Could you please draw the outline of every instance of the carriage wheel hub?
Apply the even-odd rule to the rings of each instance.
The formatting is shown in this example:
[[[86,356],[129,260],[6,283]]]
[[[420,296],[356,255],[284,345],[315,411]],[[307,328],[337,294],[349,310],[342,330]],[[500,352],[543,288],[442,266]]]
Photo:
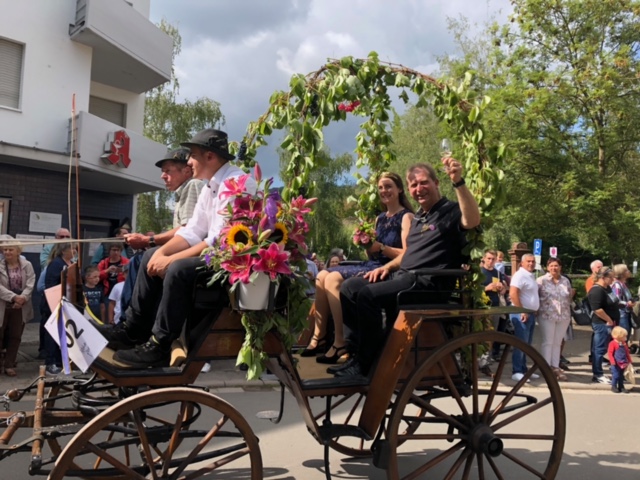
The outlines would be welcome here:
[[[496,436],[488,425],[483,424],[479,424],[469,433],[469,443],[474,452],[487,454],[493,457],[497,457],[502,453],[504,446],[502,440]]]

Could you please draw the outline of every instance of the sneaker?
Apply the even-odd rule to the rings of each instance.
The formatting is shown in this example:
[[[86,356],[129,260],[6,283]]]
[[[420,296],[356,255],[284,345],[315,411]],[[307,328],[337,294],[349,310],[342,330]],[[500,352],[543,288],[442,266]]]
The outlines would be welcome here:
[[[537,374],[533,373],[530,375],[530,379],[531,379],[535,380],[540,378],[541,377]]]
[[[206,362],[203,366],[201,370],[201,373],[208,373],[211,369],[211,364],[208,362]]]
[[[491,364],[491,359],[490,354],[487,352],[480,356],[478,365],[480,369],[487,366]]]
[[[567,359],[563,356],[560,356],[560,363],[569,364],[571,363],[571,361]]]
[[[335,374],[338,372],[349,368],[356,362],[356,358],[355,356],[351,356],[345,363],[339,365],[335,365],[327,368],[327,373],[336,375]]]
[[[132,349],[117,351],[114,355],[114,359],[119,362],[128,366],[136,368],[163,367],[169,365],[170,351],[168,348],[164,348],[152,338],[144,344],[136,346]]]
[[[607,384],[611,384],[611,380],[607,377],[603,375],[601,376],[596,376],[592,377],[592,382],[595,383]]]
[[[62,372],[62,368],[54,364],[50,365],[47,365],[45,371],[46,371],[46,375],[55,376],[60,375]]]
[[[113,326],[107,325],[99,329],[100,333],[108,340],[108,348],[115,350],[126,349],[130,349],[135,346],[144,342],[147,339],[140,339],[133,335],[128,330],[125,322],[121,322]]]
[[[516,381],[518,382],[524,378],[524,374],[520,373],[514,373],[512,376],[512,380]],[[529,381],[531,380],[527,380],[527,384]]]

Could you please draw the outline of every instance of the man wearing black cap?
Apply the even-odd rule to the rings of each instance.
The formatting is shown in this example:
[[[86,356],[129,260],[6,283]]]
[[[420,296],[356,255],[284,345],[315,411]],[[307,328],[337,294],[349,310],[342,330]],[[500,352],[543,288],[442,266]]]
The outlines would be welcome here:
[[[227,220],[217,212],[225,209],[230,197],[222,195],[228,190],[223,181],[244,175],[243,170],[227,162],[235,157],[228,152],[227,133],[213,129],[207,129],[198,133],[188,142],[180,144],[191,149],[188,164],[192,169],[194,177],[208,180],[207,188],[203,188],[192,216],[187,225],[179,229],[173,238],[163,245],[149,250],[144,254],[130,305],[126,313],[126,321],[104,331],[110,345],[118,350],[113,357],[121,363],[136,368],[168,365],[171,342],[180,335],[183,324],[191,309],[191,295],[198,268],[205,263],[200,257],[202,250],[212,245]],[[257,186],[252,178],[247,178],[246,189],[253,194]]]
[[[159,160],[155,165],[161,169],[161,177],[168,191],[175,192],[175,208],[173,216],[172,230],[151,236],[135,233],[125,235],[125,241],[136,250],[165,244],[173,237],[180,227],[185,226],[193,214],[199,195],[204,185],[203,180],[194,178],[192,169],[188,164],[190,149],[182,147],[168,152],[163,159]]]

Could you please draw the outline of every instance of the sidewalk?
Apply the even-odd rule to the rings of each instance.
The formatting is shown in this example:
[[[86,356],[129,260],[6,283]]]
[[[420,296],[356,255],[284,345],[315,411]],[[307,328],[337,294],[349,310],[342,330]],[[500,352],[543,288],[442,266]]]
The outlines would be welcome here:
[[[570,362],[569,369],[566,373],[568,381],[559,383],[562,389],[600,390],[609,391],[611,386],[592,382],[591,366],[588,362],[591,332],[591,326],[574,326],[575,340],[566,343],[564,355]],[[197,384],[214,389],[238,388],[250,390],[275,387],[279,385],[277,379],[270,375],[265,375],[263,379],[252,381],[246,380],[246,373],[235,367],[235,359],[212,360],[212,370],[208,373],[200,374],[197,380]],[[0,375],[0,395],[11,388],[23,388],[27,386],[38,376],[39,366],[43,361],[37,359],[39,342],[39,325],[35,323],[30,323],[26,325],[18,357],[18,376],[14,377]],[[508,384],[511,382],[511,368],[507,367],[503,376],[503,381]],[[540,330],[537,326],[534,337],[534,346],[539,349],[540,341]],[[640,364],[640,356],[632,355],[634,361]],[[634,387],[633,393],[640,393],[640,387]],[[604,365],[605,374],[609,375],[608,367]],[[535,381],[527,387],[536,388]]]

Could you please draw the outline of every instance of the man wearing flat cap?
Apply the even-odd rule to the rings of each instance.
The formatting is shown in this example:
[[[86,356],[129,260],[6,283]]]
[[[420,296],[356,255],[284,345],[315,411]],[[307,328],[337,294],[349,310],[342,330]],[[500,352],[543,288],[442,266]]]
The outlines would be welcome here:
[[[174,192],[175,206],[171,230],[153,235],[145,235],[138,233],[125,234],[124,238],[127,244],[134,249],[144,249],[167,243],[181,227],[185,226],[193,214],[199,195],[205,183],[203,180],[194,178],[192,169],[188,164],[190,152],[188,148],[182,147],[168,151],[155,165],[161,169],[161,177],[168,191]],[[124,284],[121,301],[121,310],[122,316],[130,304],[141,261],[141,252],[132,257],[129,266],[129,273]]]
[[[175,195],[175,208],[173,216],[172,230],[151,236],[134,233],[125,235],[125,241],[136,250],[165,244],[173,237],[180,227],[185,226],[192,216],[200,193],[205,183],[200,179],[194,178],[192,168],[188,164],[190,152],[188,148],[181,147],[170,151],[162,159],[154,164],[161,169],[161,178],[165,183],[165,187]]]
[[[202,189],[192,216],[184,227],[180,228],[172,239],[162,246],[151,249],[144,253],[130,306],[126,312],[126,321],[103,331],[110,345],[118,350],[114,356],[116,360],[125,365],[136,368],[142,368],[168,365],[171,342],[180,336],[183,324],[191,309],[191,297],[198,267],[205,265],[200,256],[202,250],[212,245],[226,222],[226,218],[218,213],[226,208],[230,196],[223,195],[227,190],[223,181],[245,175],[241,169],[229,163],[235,157],[228,152],[227,133],[214,129],[207,129],[197,133],[189,142],[180,144],[190,149],[188,165],[192,168],[194,177],[207,180],[206,188]],[[246,185],[248,191],[254,193],[256,189],[255,180],[248,178]]]

